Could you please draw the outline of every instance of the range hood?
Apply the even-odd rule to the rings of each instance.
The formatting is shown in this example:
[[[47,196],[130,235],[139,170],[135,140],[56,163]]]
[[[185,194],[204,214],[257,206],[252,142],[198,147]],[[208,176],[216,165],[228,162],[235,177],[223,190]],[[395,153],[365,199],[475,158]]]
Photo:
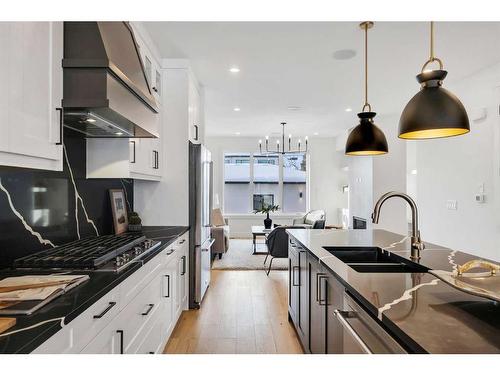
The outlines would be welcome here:
[[[147,138],[158,137],[159,121],[158,107],[152,94],[132,28],[127,22],[64,22],[63,90],[64,126],[83,134],[87,137],[100,138],[140,137]]]

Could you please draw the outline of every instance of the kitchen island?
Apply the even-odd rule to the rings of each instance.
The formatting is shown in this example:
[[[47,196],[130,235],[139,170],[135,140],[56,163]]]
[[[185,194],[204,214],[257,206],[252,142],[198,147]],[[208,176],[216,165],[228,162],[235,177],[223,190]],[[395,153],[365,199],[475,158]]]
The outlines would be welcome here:
[[[142,233],[149,239],[160,241],[161,245],[143,258],[141,262],[137,262],[119,273],[94,271],[88,272],[76,271],[69,274],[86,274],[90,276],[89,280],[57,298],[31,315],[25,316],[17,316],[17,321],[15,326],[0,335],[0,353],[29,353],[35,350],[54,336],[87,311],[99,301],[118,287],[140,273],[153,261],[179,238],[185,234],[189,228],[184,226],[156,227],[143,227]],[[0,278],[31,274],[28,271],[0,270]],[[109,305],[113,306],[105,319],[112,315],[113,309],[117,310],[120,306]],[[98,321],[98,318],[90,316],[91,321]],[[8,333],[18,330],[22,331],[12,334]],[[39,271],[35,274],[44,274]],[[109,303],[104,300],[105,306]],[[48,352],[52,351],[49,347]]]
[[[289,229],[290,240],[289,251],[290,272],[289,315],[294,324],[305,351],[312,353],[329,353],[352,352],[353,347],[348,339],[354,337],[360,352],[378,352],[370,348],[380,348],[383,353],[393,352],[424,353],[500,353],[500,304],[491,300],[465,293],[450,286],[425,270],[430,269],[452,271],[458,266],[478,257],[458,251],[427,243],[416,266],[422,269],[418,272],[368,272],[360,267],[357,271],[329,251],[356,249],[378,249],[387,254],[393,254],[410,260],[410,238],[382,230],[321,230]],[[383,335],[389,335],[388,344],[370,345],[376,338],[372,331],[364,341],[358,333],[367,329],[355,311],[345,311],[347,306],[361,306],[359,313],[370,320],[368,331],[381,330]]]

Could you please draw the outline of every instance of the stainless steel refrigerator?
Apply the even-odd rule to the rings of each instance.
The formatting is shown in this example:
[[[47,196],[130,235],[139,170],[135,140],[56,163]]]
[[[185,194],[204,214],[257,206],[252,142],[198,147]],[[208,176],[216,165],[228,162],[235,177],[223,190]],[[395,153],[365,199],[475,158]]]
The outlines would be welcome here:
[[[211,223],[213,175],[213,165],[210,151],[204,146],[200,144],[196,144],[189,142],[189,212],[190,234],[190,277],[189,284],[190,288],[189,305],[191,309],[199,308],[204,295],[210,283],[211,259],[211,247],[214,241],[211,237]]]

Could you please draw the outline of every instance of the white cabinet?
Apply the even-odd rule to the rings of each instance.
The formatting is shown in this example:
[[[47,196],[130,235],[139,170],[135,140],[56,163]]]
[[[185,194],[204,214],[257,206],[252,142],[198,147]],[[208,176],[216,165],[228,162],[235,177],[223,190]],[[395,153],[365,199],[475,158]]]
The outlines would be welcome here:
[[[177,274],[176,281],[177,281],[176,290],[176,301],[175,310],[177,314],[180,314],[183,310],[187,308],[188,302],[187,300],[188,296],[188,281],[187,276],[188,272],[187,267],[188,269],[188,252],[187,239],[184,238],[177,242],[179,247],[178,251],[177,264],[176,270]]]
[[[129,140],[129,165],[131,176],[131,178],[142,179],[156,179],[161,177],[161,168],[162,164],[161,157],[162,156],[160,148],[161,144],[159,139],[139,138]]]
[[[161,353],[169,338],[183,310],[187,308],[188,274],[187,259],[188,241],[189,235],[186,233],[116,287],[41,345],[33,353],[73,353],[104,354]]]
[[[136,30],[135,34],[136,42],[137,42],[145,71],[146,78],[149,85],[150,90],[157,102],[157,106],[161,106],[161,91],[162,86],[161,79],[161,69],[157,59],[153,55],[147,45],[142,39],[140,35]]]
[[[0,63],[0,131],[2,135],[0,141],[0,165],[55,170],[62,170],[62,129],[61,118],[62,84],[63,22],[0,22],[0,47],[3,52]]]
[[[188,83],[188,113],[189,135],[189,139],[194,143],[203,143],[203,138],[204,128],[202,122],[202,117],[201,99],[199,91],[196,84],[194,82],[191,76]]]
[[[162,160],[161,143],[157,138],[109,139],[95,139],[87,139],[87,178],[127,178],[157,181],[161,179],[162,173]]]

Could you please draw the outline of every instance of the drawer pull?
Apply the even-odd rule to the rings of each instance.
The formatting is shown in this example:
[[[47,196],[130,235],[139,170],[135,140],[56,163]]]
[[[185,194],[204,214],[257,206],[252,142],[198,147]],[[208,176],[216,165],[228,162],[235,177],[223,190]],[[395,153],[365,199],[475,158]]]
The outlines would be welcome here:
[[[109,302],[109,304],[100,314],[96,315],[93,316],[94,319],[99,319],[101,318],[116,305],[116,302]]]
[[[363,351],[368,354],[373,354],[373,353],[366,343],[364,341],[344,317],[345,314],[349,314],[350,312],[341,311],[337,309],[335,311],[334,309],[334,314],[337,318],[338,320],[341,324],[346,330],[356,341]]]
[[[124,331],[122,330],[118,330],[116,331],[120,336],[120,354],[124,354]]]
[[[181,244],[182,244],[186,242],[186,241],[187,240],[183,239],[178,243]]]
[[[154,304],[148,304],[148,309],[144,312],[141,314],[144,316],[150,315],[149,314],[153,308],[154,306]]]

